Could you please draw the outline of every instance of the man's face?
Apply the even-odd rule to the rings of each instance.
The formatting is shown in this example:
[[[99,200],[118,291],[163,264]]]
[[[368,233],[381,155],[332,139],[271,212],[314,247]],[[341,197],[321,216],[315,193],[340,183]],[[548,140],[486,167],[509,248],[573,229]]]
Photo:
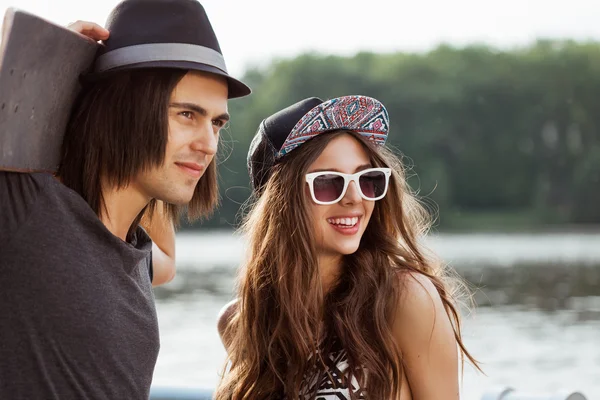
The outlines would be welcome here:
[[[219,140],[219,131],[229,119],[227,111],[228,86],[225,79],[212,74],[192,71],[186,74],[174,89],[171,95],[168,112],[169,130],[165,157],[163,165],[142,172],[136,176],[132,183],[143,195],[173,204],[181,205],[186,204],[191,200],[197,184],[216,154]]]

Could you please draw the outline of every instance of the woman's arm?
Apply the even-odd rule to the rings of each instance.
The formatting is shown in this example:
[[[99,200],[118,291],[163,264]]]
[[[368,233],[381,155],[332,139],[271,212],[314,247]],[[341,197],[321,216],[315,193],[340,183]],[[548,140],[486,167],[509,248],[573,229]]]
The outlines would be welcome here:
[[[403,355],[403,366],[413,400],[456,400],[460,398],[458,373],[459,367],[457,343],[449,316],[446,312],[439,294],[431,280],[426,276],[416,273],[411,273],[404,276],[394,328],[395,336]]]

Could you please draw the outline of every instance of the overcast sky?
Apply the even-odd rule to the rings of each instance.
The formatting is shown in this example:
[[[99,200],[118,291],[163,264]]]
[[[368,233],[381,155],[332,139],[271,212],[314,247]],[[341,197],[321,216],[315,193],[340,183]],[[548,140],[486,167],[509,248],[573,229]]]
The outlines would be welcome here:
[[[600,0],[506,0],[502,2],[479,0],[423,0],[419,1],[393,0],[304,0],[300,1],[280,0],[204,0],[203,3],[219,39],[229,71],[239,76],[247,65],[264,63],[275,57],[289,57],[301,52],[315,50],[322,53],[351,54],[361,50],[384,51],[426,51],[443,42],[460,46],[476,42],[504,48],[526,45],[538,38],[569,38],[581,40],[600,40]],[[78,19],[95,21],[103,25],[110,11],[119,2],[115,0],[0,0],[0,9],[4,12],[7,7],[17,7],[60,24],[67,24]]]

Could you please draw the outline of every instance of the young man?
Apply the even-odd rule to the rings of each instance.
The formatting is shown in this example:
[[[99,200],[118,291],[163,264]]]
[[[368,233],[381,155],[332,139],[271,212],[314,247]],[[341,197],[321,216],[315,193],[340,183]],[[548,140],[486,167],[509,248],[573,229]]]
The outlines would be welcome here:
[[[202,6],[194,0],[125,0],[116,7],[107,23],[108,31],[77,22],[71,28],[95,39],[107,39],[91,75],[84,77],[85,86],[72,112],[63,143],[62,160],[56,177],[46,173],[31,174],[0,172],[0,303],[0,398],[21,399],[147,399],[159,347],[159,339],[152,285],[170,280],[174,272],[174,245],[173,224],[184,205],[191,219],[209,214],[216,205],[218,198],[215,161],[220,129],[228,121],[227,99],[247,95],[251,90],[228,75],[217,40]],[[139,226],[142,219],[151,237]],[[152,248],[151,236],[159,245]]]

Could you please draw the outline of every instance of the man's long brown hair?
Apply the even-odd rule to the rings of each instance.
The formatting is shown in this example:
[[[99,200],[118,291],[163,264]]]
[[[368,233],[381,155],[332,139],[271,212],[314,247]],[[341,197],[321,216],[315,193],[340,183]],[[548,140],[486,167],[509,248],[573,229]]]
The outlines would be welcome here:
[[[125,188],[140,171],[161,165],[164,161],[168,136],[168,107],[172,91],[188,71],[183,70],[154,68],[119,72],[110,77],[88,84],[77,101],[68,125],[62,147],[62,159],[57,173],[63,183],[81,195],[98,216],[102,212],[103,203],[101,182],[103,178],[112,188]],[[218,204],[216,161],[212,161],[196,187],[191,201],[187,206],[188,219],[192,220],[209,215]],[[165,214],[176,223],[183,210],[181,206],[165,204]],[[129,234],[136,228],[142,216],[150,217],[157,202],[153,199],[133,223]]]
[[[360,135],[352,132],[338,131],[318,136],[305,143],[275,166],[263,192],[246,218],[244,228],[248,241],[248,258],[239,275],[237,291],[238,307],[224,331],[228,352],[228,363],[216,394],[218,400],[300,398],[300,393],[313,399],[316,393],[306,393],[304,381],[316,371],[326,375],[327,354],[341,346],[348,353],[349,375],[356,377],[361,387],[366,387],[369,399],[391,399],[399,396],[402,379],[402,355],[393,337],[392,322],[396,306],[402,292],[399,277],[406,277],[405,272],[421,273],[432,280],[453,323],[455,337],[464,357],[477,364],[464,347],[461,338],[460,325],[453,285],[441,264],[428,256],[419,242],[429,227],[429,216],[408,187],[401,161],[385,148],[376,149]],[[323,293],[319,272],[313,222],[309,211],[310,200],[306,194],[304,176],[329,142],[341,134],[350,134],[364,146],[374,167],[392,167],[393,173],[386,198],[375,203],[374,211],[356,252],[343,258],[343,271],[337,283],[330,293]]]

